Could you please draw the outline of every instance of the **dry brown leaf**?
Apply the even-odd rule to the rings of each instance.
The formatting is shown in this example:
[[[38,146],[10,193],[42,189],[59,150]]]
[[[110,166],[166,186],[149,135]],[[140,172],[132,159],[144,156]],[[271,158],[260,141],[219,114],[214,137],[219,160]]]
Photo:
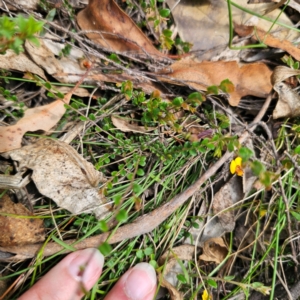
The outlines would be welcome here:
[[[38,40],[43,47],[37,47],[32,44],[26,42],[25,45],[26,51],[31,53],[31,59],[42,68],[57,80],[64,83],[77,83],[86,71],[80,64],[80,59],[86,55],[81,50],[75,49],[71,49],[71,54],[67,57],[63,57],[60,59],[55,58],[60,54],[63,44],[47,40]],[[124,72],[119,74],[119,73],[104,74],[97,69],[89,71],[88,75],[84,78],[84,82],[108,82],[121,83],[127,80],[131,80],[135,88],[141,88],[145,93],[149,94],[158,89],[151,81],[143,77],[131,76]],[[47,66],[48,64],[43,63],[43,57],[47,57],[51,64],[52,62],[52,67]],[[93,58],[95,64],[100,63],[98,58],[94,57]],[[39,51],[43,52],[40,55]],[[9,70],[12,67],[8,67]],[[163,96],[162,91],[161,94]]]
[[[214,197],[212,207],[214,215],[218,213],[218,221],[222,226],[225,232],[230,232],[234,230],[235,224],[235,214],[232,208],[233,204],[234,204],[243,198],[243,194],[242,185],[241,179],[237,176],[233,176],[216,194]]]
[[[275,68],[272,77],[272,81],[274,85],[273,88],[278,94],[278,101],[276,106],[273,112],[273,118],[276,119],[284,117],[295,117],[300,116],[300,97],[298,93],[285,83],[283,81],[292,76],[300,75],[300,70],[294,70],[284,66],[279,66]]]
[[[0,2],[0,7],[4,7],[6,11],[8,9],[14,11],[18,10],[18,6],[20,7],[23,9],[35,11],[38,9],[39,5],[39,1],[37,0],[15,0],[11,3],[16,4],[14,5],[10,5],[9,3]],[[17,5],[17,7],[15,6],[16,5]]]
[[[12,202],[6,193],[0,200],[0,229],[1,227],[0,235],[0,246],[19,246],[27,244],[32,244],[45,241],[45,235],[44,231],[43,220],[36,218],[26,218],[29,216],[33,216],[31,212],[20,203],[16,204]],[[11,214],[16,216],[10,216],[4,214]],[[17,216],[25,216],[27,217],[19,217]]]
[[[16,70],[25,73],[27,72],[39,75],[41,78],[46,79],[45,75],[43,70],[31,60],[28,57],[25,53],[22,53],[18,54],[18,55],[11,50],[7,50],[5,54],[4,55],[0,54],[0,69],[9,70]]]
[[[163,74],[169,76],[169,78],[160,78],[160,80],[170,82],[174,84],[180,84],[184,82],[198,90],[206,90],[208,86],[215,85],[219,85],[224,79],[228,79],[235,85],[235,91],[229,93],[229,101],[230,105],[235,106],[239,105],[240,98],[247,95],[251,95],[264,98],[269,94],[272,88],[270,78],[272,73],[266,65],[262,63],[257,63],[247,64],[240,67],[236,61],[232,61],[226,62],[222,61],[214,62],[203,62],[199,63],[191,60],[184,60],[173,63]],[[177,79],[177,82],[173,82],[171,78]]]
[[[202,60],[209,60],[228,46],[229,34],[229,29],[228,6],[227,1],[216,1],[210,0],[202,1],[184,0],[186,1],[166,0],[166,2],[172,11],[172,17],[174,18],[178,32],[182,40],[186,42],[192,43],[192,49],[196,57]],[[233,21],[238,22],[243,24],[254,25],[266,31],[268,31],[272,24],[266,20],[255,17],[232,5],[231,5]],[[300,34],[276,25],[271,29],[280,39],[287,39],[291,41],[295,40]],[[272,6],[272,4],[248,5],[246,0],[235,0],[234,2],[241,6],[249,9],[257,13],[262,12]],[[288,24],[292,26],[293,24],[289,18],[284,14],[280,14],[280,10],[277,9],[267,16],[274,20],[280,15],[279,19],[280,23]],[[240,52],[234,50],[235,54]],[[204,29],[206,30],[199,30],[199,28]]]
[[[102,173],[98,172],[91,163],[88,162],[69,145],[62,142],[49,139],[42,139],[33,144],[21,148],[4,154],[19,163],[18,170],[29,169],[33,171],[32,178],[36,186],[40,193],[50,198],[57,203],[57,205],[75,214],[86,212],[93,212],[97,218],[102,218],[108,212],[109,208],[104,204],[105,198],[101,193],[97,187],[99,182],[104,180]]]
[[[167,288],[170,294],[171,298],[175,300],[179,299],[183,299],[182,294],[174,287],[177,283],[178,279],[177,278],[177,274],[183,272],[181,266],[178,262],[178,260],[182,260],[189,261],[193,259],[193,255],[195,250],[195,246],[191,245],[182,245],[171,249],[173,250],[168,250],[159,258],[158,263],[160,266],[165,264],[164,273],[164,277],[162,278],[162,282],[160,282],[163,287]]]
[[[91,30],[100,32],[98,33],[88,33],[87,35],[90,39],[111,50],[126,52],[130,51],[136,53],[147,53],[151,55],[155,55],[160,57],[165,56],[153,46],[151,42],[135,24],[127,14],[123,12],[117,4],[112,0],[90,0],[88,6],[77,15],[77,21],[82,30]]]
[[[43,40],[39,39],[39,45],[34,44],[27,40],[25,44],[25,48],[27,52],[31,58],[36,64],[40,66],[50,75],[54,75],[58,73],[59,74],[63,72],[63,70],[57,59],[56,59],[54,55],[48,48],[44,43]]]
[[[290,7],[294,9],[294,10],[299,12],[300,10],[300,5],[297,1],[299,0],[288,0],[290,1],[284,0],[285,1],[281,0],[248,0],[248,4],[256,3],[273,2],[278,2],[278,5],[279,3],[281,7],[283,5],[281,4],[286,4]],[[272,8],[272,12],[274,7],[274,5],[273,4],[270,8],[270,12]],[[265,14],[269,13],[267,8],[264,12]],[[278,13],[276,11],[277,15],[278,17]],[[277,16],[273,16],[275,17]],[[272,18],[274,19],[276,18]],[[252,6],[251,7],[252,9]]]
[[[159,282],[161,286],[166,288],[168,291],[170,295],[171,300],[184,300],[182,293],[177,290],[176,287],[175,287],[171,284],[164,278],[163,279],[162,275],[159,281]]]
[[[165,262],[167,258],[168,260],[168,262],[166,267],[165,268],[165,272],[169,272],[171,265],[169,264],[171,261],[175,261],[178,259],[184,260],[188,260],[188,261],[193,259],[193,255],[195,251],[195,246],[191,245],[182,245],[174,248],[172,248],[172,251],[168,250],[160,257],[158,261],[159,265],[163,265]]]
[[[218,237],[217,238],[213,238],[209,240],[207,240],[204,244],[203,250],[203,254],[201,255],[200,255],[199,259],[206,261],[215,262],[219,264],[220,263],[224,260],[228,253],[227,247],[226,246],[222,238]]]
[[[112,115],[111,118],[113,125],[120,130],[124,132],[133,132],[146,133],[152,131],[156,129],[156,127],[149,127],[139,126],[133,123],[130,123],[130,121],[123,118],[122,118],[115,116]]]
[[[292,44],[290,41],[286,40],[281,40],[277,38],[276,38],[271,34],[264,31],[256,27],[252,26],[241,25],[235,24],[234,28],[236,32],[239,36],[244,37],[250,35],[253,39],[263,43],[271,47],[278,48],[283,50],[287,52],[297,60],[300,60],[300,49]]]
[[[64,105],[69,103],[72,93],[67,93],[63,99],[59,99],[49,104],[42,106],[29,109],[26,110],[23,117],[16,124],[8,126],[4,126],[0,127],[0,137],[1,141],[0,148],[0,153],[16,149],[21,147],[21,143],[23,135],[28,131],[33,131],[42,130],[47,131],[51,129],[58,122],[65,112],[66,110]]]
[[[84,88],[80,88],[78,87],[74,92],[73,90],[73,95],[75,95],[79,97],[87,97],[87,98],[91,96],[91,94],[89,90]],[[65,94],[69,93],[72,89],[71,87],[65,86],[58,86],[60,87],[55,87],[55,88],[54,92],[58,92],[57,91],[63,94]],[[95,93],[93,99],[95,99],[94,97],[96,96]]]

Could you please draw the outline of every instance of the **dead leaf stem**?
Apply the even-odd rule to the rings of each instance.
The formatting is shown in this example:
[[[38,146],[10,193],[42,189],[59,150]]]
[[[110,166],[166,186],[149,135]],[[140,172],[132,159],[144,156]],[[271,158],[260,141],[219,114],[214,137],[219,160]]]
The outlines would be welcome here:
[[[83,249],[91,247],[97,247],[105,241],[112,244],[150,232],[160,225],[164,221],[175,211],[197,192],[202,184],[217,172],[219,168],[235,154],[232,152],[226,152],[220,159],[188,188],[183,192],[177,195],[168,202],[149,213],[141,216],[131,223],[118,228],[110,238],[111,232],[104,233],[91,237],[79,242],[75,239],[63,241],[67,244],[71,245],[76,249]],[[43,256],[50,256],[59,252],[64,253],[68,253],[72,250],[65,249],[60,245],[51,241],[46,246],[42,243],[18,247],[0,247],[0,251],[12,253],[11,257],[5,259],[5,261],[17,261],[34,257],[42,247],[44,247]],[[243,144],[260,121],[266,113],[272,99],[272,93],[270,93],[260,111],[253,121],[240,137],[239,140],[240,144]]]

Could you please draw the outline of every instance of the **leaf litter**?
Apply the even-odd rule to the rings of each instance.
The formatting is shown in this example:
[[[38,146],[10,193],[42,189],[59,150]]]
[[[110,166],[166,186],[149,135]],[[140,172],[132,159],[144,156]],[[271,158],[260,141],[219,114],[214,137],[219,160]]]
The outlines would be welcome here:
[[[99,2],[91,1],[86,9],[78,14],[78,21],[84,30],[99,30],[100,33],[86,32],[87,36],[101,45],[105,51],[118,53],[120,57],[120,69],[115,68],[117,64],[92,50],[89,58],[94,68],[84,78],[88,83],[102,81],[102,84],[117,83],[119,88],[123,80],[132,80],[135,88],[140,88],[147,94],[155,93],[159,89],[162,97],[173,93],[172,86],[188,88],[198,91],[206,91],[209,86],[214,85],[219,86],[222,80],[229,79],[236,87],[228,93],[223,93],[223,99],[227,98],[230,105],[238,106],[242,98],[250,95],[262,98],[267,97],[266,105],[262,107],[252,123],[238,132],[240,145],[250,136],[254,134],[254,130],[265,114],[271,99],[270,92],[273,86],[278,93],[280,102],[287,102],[281,92],[283,79],[271,83],[272,71],[265,63],[259,63],[242,65],[236,62],[217,61],[213,63],[194,61],[191,57],[169,64],[161,68],[161,60],[158,71],[155,65],[153,72],[146,60],[140,61],[145,57],[150,60],[150,53],[155,58],[166,58],[167,56],[156,49],[151,42],[135,24],[129,16],[125,14],[114,1],[104,1],[103,15],[98,11]],[[21,139],[25,132],[41,129],[47,131],[55,128],[64,112],[60,113],[58,118],[44,128],[42,122],[32,130],[27,125],[31,123],[26,121],[16,145],[4,149],[13,160],[18,162],[20,169],[33,169],[32,178],[41,193],[57,202],[58,206],[66,209],[75,214],[91,209],[99,218],[109,212],[109,208],[105,207],[106,200],[97,187],[101,173],[97,171],[70,146],[51,139],[43,139],[21,148]],[[201,217],[209,219],[209,214],[217,215],[216,224],[223,228],[214,236],[207,234],[200,244],[203,260],[220,264],[227,254],[227,249],[223,242],[224,232],[234,232],[236,211],[235,204],[243,199],[243,188],[249,191],[252,184],[246,188],[236,174],[231,180],[224,182],[219,192],[214,195],[210,209],[204,205]],[[233,153],[225,152],[215,164],[210,164],[208,170],[200,174],[198,179],[184,191],[172,197],[168,197],[169,201],[114,231],[109,240],[112,244],[153,231],[193,195],[198,191],[200,186],[215,176],[226,162],[233,158]],[[47,73],[61,82],[70,83],[80,79],[85,72],[80,63],[79,56],[58,58],[53,45],[48,47],[41,43],[43,47],[33,49],[28,43],[26,48],[32,61]],[[1,251],[11,251],[15,257],[9,257],[11,261],[33,257],[43,244],[35,244],[19,248],[15,246],[1,247]],[[111,114],[110,119],[117,129],[129,136],[134,132],[145,133],[146,126],[135,125],[133,121],[124,123]],[[87,238],[84,242],[79,242],[75,247],[79,249],[87,247],[96,247],[110,236],[111,231]],[[122,60],[129,58],[142,64],[147,72],[133,71],[129,67],[123,68]],[[63,249],[61,245],[49,242],[45,248],[44,255],[49,256]],[[54,166],[53,172],[54,176],[51,180],[58,189],[56,190],[46,187],[45,180],[50,165]],[[294,117],[293,112],[298,110],[291,104],[287,104],[282,117]],[[121,21],[134,30],[135,42],[132,36],[128,36],[128,29],[119,32]],[[177,299],[182,299],[182,293],[172,286],[170,292]],[[77,207],[72,200],[78,196],[78,189],[84,191]],[[208,93],[204,93],[207,100],[214,105],[214,109],[219,106]],[[159,125],[160,134],[170,133],[170,129],[164,125]],[[4,130],[10,134],[11,126],[20,125],[21,119],[17,124],[6,126]],[[116,16],[113,26],[107,26],[112,17],[111,12]],[[61,177],[59,171],[67,167],[66,177]],[[50,56],[52,60],[51,65],[44,66],[44,62]],[[32,117],[38,119],[41,114],[36,110]],[[70,239],[64,242],[71,245],[77,240]],[[215,131],[204,137],[210,139]],[[112,91],[116,88],[112,85],[107,85]],[[52,118],[48,115],[45,119],[46,123]],[[67,192],[60,197],[60,190]],[[217,109],[214,113],[215,119],[219,112]],[[254,138],[256,146],[259,139]],[[76,36],[81,44],[83,40]],[[83,51],[83,60],[87,53]],[[210,189],[214,190],[216,186],[212,185]],[[261,151],[268,151],[263,146]],[[41,165],[48,165],[44,170]],[[100,67],[106,71],[99,72]],[[40,72],[30,69],[32,73]],[[271,44],[280,47],[279,43]],[[205,190],[206,196],[210,194]],[[106,8],[111,6],[111,11]],[[20,71],[25,71],[20,66]],[[114,74],[116,70],[121,72]],[[54,157],[57,162],[53,163]],[[180,135],[179,144],[182,138]],[[280,106],[277,111],[281,111]],[[240,113],[238,109],[234,111]]]
[[[95,170],[94,166],[79,155],[77,151],[66,143],[49,139],[42,139],[33,144],[25,146],[19,149],[13,150],[5,153],[6,157],[18,162],[18,169],[24,173],[24,169],[32,169],[32,179],[40,193],[55,201],[57,205],[69,211],[74,214],[87,213],[87,212],[94,213],[97,218],[102,218],[109,212],[109,208],[106,204],[105,197],[98,188],[98,184],[105,181],[103,174]]]

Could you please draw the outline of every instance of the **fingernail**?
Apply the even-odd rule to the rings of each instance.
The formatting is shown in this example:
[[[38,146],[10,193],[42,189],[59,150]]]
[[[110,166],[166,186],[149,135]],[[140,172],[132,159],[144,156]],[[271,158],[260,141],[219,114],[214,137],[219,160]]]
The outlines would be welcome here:
[[[156,274],[154,268],[150,264],[146,263],[140,263],[135,266],[130,272],[125,282],[124,287],[124,291],[127,297],[132,300],[143,300],[148,295],[152,292],[156,285]]]
[[[71,276],[77,281],[81,281],[85,284],[89,283],[92,280],[99,277],[101,273],[104,262],[104,256],[100,253],[98,249],[92,248],[88,248],[77,252],[78,255],[71,261],[68,267],[68,270]]]

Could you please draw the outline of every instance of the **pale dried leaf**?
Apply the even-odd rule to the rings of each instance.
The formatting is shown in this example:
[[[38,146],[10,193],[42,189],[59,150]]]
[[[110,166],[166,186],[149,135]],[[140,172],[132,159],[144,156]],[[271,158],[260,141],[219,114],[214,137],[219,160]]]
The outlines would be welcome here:
[[[0,229],[1,227],[0,236],[0,246],[6,247],[9,246],[19,246],[27,244],[32,244],[45,241],[45,232],[42,219],[34,218],[29,218],[34,216],[24,205],[20,203],[16,204],[12,202],[6,193],[0,200]],[[5,214],[12,214],[10,216]],[[24,217],[17,217],[19,216],[26,216]],[[2,213],[5,215],[1,215]]]
[[[197,57],[202,60],[209,60],[227,47],[229,39],[229,23],[227,1],[216,1],[212,0],[206,1],[198,1],[188,0],[184,1],[170,0],[166,0],[166,2],[172,10],[172,17],[174,18],[179,35],[183,41],[188,42],[193,44],[192,49]],[[254,25],[266,31],[268,31],[272,23],[244,12],[243,10],[237,8],[231,5],[233,21],[243,24]],[[290,42],[299,37],[299,33],[281,27],[275,24],[272,29],[278,38],[283,39],[288,39]],[[269,8],[272,4],[253,5],[248,6],[246,0],[235,0],[234,2],[257,13],[262,12]],[[278,21],[293,26],[292,22],[285,14],[281,14]],[[281,12],[277,9],[267,16],[275,20]],[[239,51],[233,50],[236,54]],[[199,30],[199,28],[204,29],[206,30]]]
[[[41,78],[46,79],[44,72],[44,71],[29,58],[28,58],[27,54],[23,53],[17,54],[11,50],[7,50],[5,54],[4,55],[0,55],[0,69],[9,70],[14,70],[19,71],[24,73],[28,73],[27,72],[39,75]]]
[[[41,139],[35,143],[6,153],[9,157],[19,163],[18,169],[29,169],[33,171],[32,178],[36,186],[40,193],[50,198],[57,203],[57,205],[75,214],[79,214],[85,212],[93,212],[97,218],[101,218],[107,213],[109,209],[105,204],[105,198],[101,193],[97,187],[99,182],[104,180],[102,173],[98,172],[91,163],[88,162],[71,147],[67,144],[62,142],[49,139]]]
[[[243,194],[242,185],[241,179],[237,176],[233,176],[216,194],[214,197],[212,207],[214,215],[218,214],[218,219],[224,230],[224,232],[230,232],[234,230],[235,224],[235,216],[234,209],[232,209],[233,204],[237,202],[243,198]]]
[[[298,93],[289,87],[285,82],[281,82],[290,77],[295,76],[300,74],[300,70],[294,70],[283,66],[279,66],[281,67],[276,67],[272,76],[272,81],[274,85],[273,88],[278,94],[278,102],[273,112],[273,118],[276,119],[284,117],[295,117],[300,116],[300,97]]]
[[[152,131],[156,129],[156,127],[149,127],[139,126],[133,123],[129,123],[131,122],[129,120],[112,115],[111,118],[113,125],[120,130],[124,132],[131,132],[146,133]]]
[[[266,32],[263,30],[259,28],[252,26],[239,25],[235,24],[235,30],[239,36],[243,36],[242,37],[250,35],[253,39],[263,43],[271,47],[278,48],[286,51],[287,52],[297,60],[300,60],[300,49],[296,46],[293,45],[290,41],[277,38],[271,34]]]
[[[170,284],[174,287],[178,284],[177,274],[183,273],[182,267],[181,266],[178,262],[178,260],[188,261],[193,260],[193,258],[195,250],[195,246],[186,244],[170,249],[172,250],[168,250],[159,258],[158,263],[160,265],[164,265],[165,263],[164,274],[164,279]],[[186,266],[186,262],[182,262],[185,264]]]
[[[60,52],[62,48],[61,43],[50,41],[43,41],[39,39],[39,41],[42,46],[41,51],[40,48],[26,42],[25,45],[26,50],[31,53],[31,59],[37,64],[41,64],[40,67],[45,69],[53,77],[60,82],[67,83],[77,83],[82,77],[82,76],[87,70],[81,66],[80,60],[86,55],[80,50],[76,49],[72,49],[69,56],[58,59],[56,57]],[[83,82],[109,82],[120,83],[130,79],[136,88],[140,88],[147,93],[149,94],[159,89],[151,82],[151,81],[145,78],[132,76],[124,72],[120,74],[105,74],[96,69],[91,69]],[[42,62],[44,56],[46,60],[49,54],[49,61],[53,63],[51,67],[46,66],[49,65]],[[96,64],[101,64],[100,59],[96,57],[91,57]],[[10,67],[7,69],[11,69],[11,65]]]
[[[198,228],[195,228],[193,225],[189,230],[189,234],[185,240],[184,239],[184,244],[195,244],[195,242],[201,233],[202,233],[203,227],[205,224],[205,220],[203,217],[207,212],[207,206],[205,202],[206,201],[202,201],[199,209],[197,215],[199,218],[194,219],[196,224],[197,222]],[[193,201],[200,203],[202,196],[199,192],[195,196],[195,200]],[[203,236],[200,236],[199,244],[200,243],[201,245],[202,237]],[[210,236],[206,238],[208,239],[211,238]],[[218,234],[217,236],[220,236],[221,234],[220,235]]]
[[[33,44],[33,43],[27,40],[25,44],[25,47],[29,55],[34,62],[41,67],[50,75],[55,75],[60,74],[64,71],[63,70],[57,59],[56,59],[54,55],[44,43],[43,40],[39,39],[39,43],[40,45]]]
[[[0,153],[16,149],[21,147],[21,143],[23,135],[28,131],[33,131],[42,130],[47,131],[57,124],[57,123],[61,118],[64,114],[66,110],[64,105],[69,103],[72,94],[66,94],[64,98],[56,100],[49,104],[42,106],[29,109],[26,110],[23,117],[14,125],[0,127],[0,137],[1,141],[0,148]]]
[[[13,3],[18,6],[22,8],[22,9],[35,11],[36,9],[37,11],[40,2],[38,1],[40,0],[14,0]],[[4,7],[6,11],[7,7],[10,10],[15,11],[19,8],[13,5],[8,4],[10,3],[2,2],[1,0],[0,5],[0,7]],[[5,5],[3,4],[5,3]]]
[[[193,255],[195,251],[195,246],[191,245],[181,245],[166,251],[159,259],[158,261],[159,265],[163,265],[165,262],[167,258],[168,260],[168,264],[171,260],[173,261],[177,259],[185,260],[189,260],[188,261],[193,259]],[[168,271],[168,267],[167,266],[165,270]]]
[[[73,95],[75,95],[81,97],[90,97],[91,94],[90,93],[87,89],[78,87],[74,92],[73,90]],[[65,86],[61,86],[59,87],[55,87],[55,91],[59,91],[60,93],[65,94],[69,93],[72,89],[73,88]]]
[[[226,246],[222,238],[218,237],[217,238],[213,238],[209,240],[207,240],[204,244],[203,250],[203,254],[199,257],[201,260],[213,262],[220,263],[224,260],[228,253],[227,247]]]
[[[160,278],[159,282],[161,286],[166,288],[168,291],[170,295],[171,300],[184,300],[182,293],[177,290],[176,287],[169,283],[166,279],[162,278]]]

